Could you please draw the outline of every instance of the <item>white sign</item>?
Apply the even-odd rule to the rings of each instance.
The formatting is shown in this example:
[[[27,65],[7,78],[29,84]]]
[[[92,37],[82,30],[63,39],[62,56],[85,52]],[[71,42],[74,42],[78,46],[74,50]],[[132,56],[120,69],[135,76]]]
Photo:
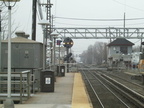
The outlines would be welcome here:
[[[51,78],[45,78],[45,84],[50,84],[51,82]]]
[[[61,73],[64,73],[64,69],[60,70],[63,72]]]

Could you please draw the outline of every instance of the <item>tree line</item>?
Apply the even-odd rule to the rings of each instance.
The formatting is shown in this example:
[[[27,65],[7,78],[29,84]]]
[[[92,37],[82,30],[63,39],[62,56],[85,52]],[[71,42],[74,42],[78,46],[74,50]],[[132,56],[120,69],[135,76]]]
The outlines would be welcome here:
[[[82,51],[84,52],[80,55],[81,61],[82,62],[88,64],[94,64],[98,65],[103,63],[106,62],[107,62],[107,43],[101,42],[95,42],[95,44],[93,45],[88,46],[87,50],[86,51]]]

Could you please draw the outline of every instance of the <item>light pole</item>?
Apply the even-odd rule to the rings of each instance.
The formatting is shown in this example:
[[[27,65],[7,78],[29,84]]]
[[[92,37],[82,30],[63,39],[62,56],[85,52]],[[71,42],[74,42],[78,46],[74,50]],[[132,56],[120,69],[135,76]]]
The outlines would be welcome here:
[[[48,65],[49,69],[51,69],[52,61],[51,63],[52,59],[51,55],[52,51],[52,47],[51,46],[52,42],[49,38],[47,41],[47,47],[50,47],[46,49],[47,53],[46,54],[48,57],[45,59],[50,58],[48,59],[49,63]],[[50,56],[48,56],[48,55],[49,55]]]
[[[51,33],[51,37],[52,36],[54,40],[53,45],[53,56],[54,54],[53,59],[53,66],[54,68],[53,69],[55,70],[55,60],[56,54],[55,53],[56,41],[57,36],[58,38],[58,33],[55,31]]]
[[[11,98],[11,8],[15,6],[16,2],[21,1],[19,0],[0,0],[1,1],[5,4],[6,7],[8,7],[8,17],[9,15],[8,20],[8,75],[7,84],[8,82],[7,87],[7,93],[8,93],[6,101],[4,103],[4,108],[14,108],[14,104],[12,99]],[[11,2],[14,2],[14,5],[11,5]]]
[[[60,39],[57,40],[57,45],[59,45],[59,62],[58,75],[60,76],[61,75],[60,70],[60,48],[62,40]]]
[[[69,54],[69,47],[70,49],[73,45],[74,44],[72,39],[68,37],[64,39],[63,44],[65,48],[66,46],[67,54],[68,55],[70,56],[67,58],[67,72],[69,72],[69,58],[72,54],[73,53]]]
[[[44,26],[46,26],[50,25],[49,21],[47,20],[43,20],[45,19],[42,20],[37,24],[42,25],[43,31],[43,70],[45,70],[46,66],[46,45],[45,47],[46,43],[46,38],[45,33],[46,35],[45,31],[46,31]]]
[[[3,54],[1,52],[1,31],[2,33],[1,26],[1,13],[2,11],[0,9],[0,54]],[[1,71],[1,55],[0,56],[0,73]]]

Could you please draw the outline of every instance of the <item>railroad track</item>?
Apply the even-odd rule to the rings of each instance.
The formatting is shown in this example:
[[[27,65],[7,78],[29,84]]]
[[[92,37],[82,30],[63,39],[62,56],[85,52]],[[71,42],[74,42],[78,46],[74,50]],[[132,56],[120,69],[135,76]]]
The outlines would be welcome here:
[[[144,95],[144,86],[135,82],[132,80],[131,80],[130,76],[129,78],[125,75],[126,76],[122,75],[119,75],[121,74],[117,75],[111,73],[105,72],[106,73],[100,72],[98,73],[104,74],[114,79],[119,82],[120,82],[124,85],[130,88],[136,92],[137,92],[142,95]]]
[[[85,71],[84,70],[82,71],[81,72],[86,85],[87,89],[88,92],[92,102],[94,108],[138,108],[144,108],[144,97],[140,94],[136,92],[135,92],[117,81],[113,79],[108,76],[100,74],[95,72]]]

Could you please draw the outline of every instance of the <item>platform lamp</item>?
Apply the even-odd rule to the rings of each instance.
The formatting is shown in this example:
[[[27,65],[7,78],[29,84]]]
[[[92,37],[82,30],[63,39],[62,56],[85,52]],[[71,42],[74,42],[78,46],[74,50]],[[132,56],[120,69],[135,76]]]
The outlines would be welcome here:
[[[56,38],[57,38],[59,34],[55,31],[54,30],[51,34],[52,38],[54,39],[53,48],[53,66],[55,71],[55,60],[56,56],[55,52],[56,42]]]
[[[52,49],[53,49],[51,46],[52,42],[49,38],[47,41],[47,46],[48,44],[49,48],[47,48],[47,53],[48,51],[47,55],[51,55],[48,57],[50,58],[49,61],[49,69],[51,69],[52,63],[52,55],[51,57],[52,53]]]
[[[1,1],[5,4],[6,7],[8,7],[8,82],[7,87],[8,87],[7,91],[8,89],[7,93],[8,93],[6,101],[4,103],[4,108],[14,108],[14,104],[12,99],[11,98],[11,8],[15,6],[16,2],[21,1],[19,0],[0,0]],[[13,5],[11,5],[11,2],[13,2]]]
[[[46,33],[45,31],[48,31],[46,30],[46,26],[50,25],[50,22],[48,20],[42,19],[38,24],[42,26],[43,32],[43,70],[45,70],[46,66],[46,36],[47,38]]]
[[[2,47],[1,44],[2,46],[1,39],[1,12],[2,12],[0,8],[0,10],[0,73],[2,69],[1,70],[2,65],[1,64],[2,64],[1,57],[2,59],[1,53],[2,55],[2,49],[1,51]],[[1,77],[0,80],[1,82]],[[0,87],[1,88],[1,84]],[[1,93],[1,90],[0,91]]]
[[[59,71],[58,75],[61,75],[60,70],[60,48],[62,40],[60,39],[61,38],[57,39],[57,45],[59,45],[59,66],[58,71],[59,69],[58,73]]]

